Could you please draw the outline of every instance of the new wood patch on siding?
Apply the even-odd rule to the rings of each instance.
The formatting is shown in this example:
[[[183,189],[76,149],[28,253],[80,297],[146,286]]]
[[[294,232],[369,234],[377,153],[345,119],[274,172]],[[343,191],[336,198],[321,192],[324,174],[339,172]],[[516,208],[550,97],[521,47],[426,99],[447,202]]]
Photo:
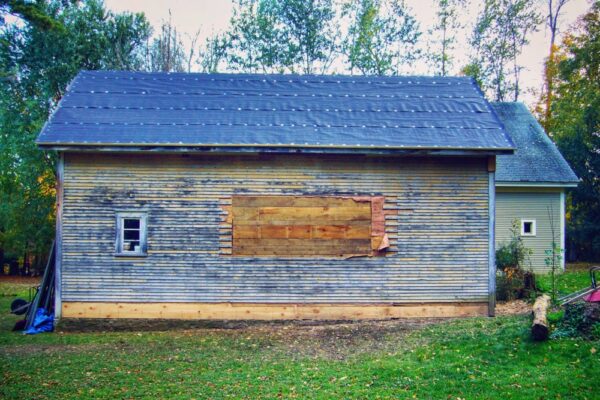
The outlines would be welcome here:
[[[232,237],[232,254],[238,256],[283,256],[287,255],[306,256],[335,256],[339,257],[360,256],[370,256],[373,250],[378,251],[383,237],[376,235],[373,241],[371,228],[373,216],[378,216],[378,212],[372,213],[372,199],[368,197],[354,198],[303,196],[233,196],[231,209]]]
[[[294,155],[245,156],[167,155],[115,155],[66,153],[63,217],[63,301],[68,302],[205,303],[297,303],[334,304],[487,302],[488,285],[488,183],[487,158],[388,158]],[[235,197],[292,196],[298,199],[294,207],[303,207],[302,202],[309,201],[312,207],[324,207],[307,198],[347,198],[363,196],[380,199],[375,206],[382,210],[378,221],[371,221],[372,231],[386,234],[390,243],[385,257],[332,258],[324,256],[302,257],[282,251],[278,257],[232,256],[233,226],[230,212]],[[117,212],[135,210],[147,213],[147,256],[134,258],[115,257],[115,216]],[[310,240],[306,228],[286,228],[285,238],[322,241],[318,236],[337,235],[334,220],[323,222],[311,219]],[[344,221],[346,240],[360,240],[363,219]],[[272,217],[265,225],[273,238],[284,234]],[[253,207],[279,207],[274,203],[264,205],[254,202]],[[256,235],[246,230],[238,235]]]

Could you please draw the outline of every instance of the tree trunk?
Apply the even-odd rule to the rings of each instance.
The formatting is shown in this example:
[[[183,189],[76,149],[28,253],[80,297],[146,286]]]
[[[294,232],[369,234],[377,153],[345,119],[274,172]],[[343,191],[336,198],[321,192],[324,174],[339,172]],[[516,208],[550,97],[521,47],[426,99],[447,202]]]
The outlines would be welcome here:
[[[547,317],[547,312],[550,305],[550,297],[545,294],[537,298],[533,306],[533,322],[531,330],[532,335],[534,340],[538,341],[542,341],[547,339],[549,334],[549,329]]]

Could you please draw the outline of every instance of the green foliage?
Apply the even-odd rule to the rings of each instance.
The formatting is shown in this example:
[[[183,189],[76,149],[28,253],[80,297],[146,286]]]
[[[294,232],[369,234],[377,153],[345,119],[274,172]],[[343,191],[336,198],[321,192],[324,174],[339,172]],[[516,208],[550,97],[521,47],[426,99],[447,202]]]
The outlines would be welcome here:
[[[556,142],[562,153],[580,178],[578,187],[570,191],[568,198],[567,227],[568,250],[570,254],[581,260],[600,260],[600,173],[600,94],[600,2],[596,1],[589,12],[581,20],[576,31],[566,36],[557,56],[559,60],[559,77],[552,106],[552,114],[548,126],[549,132]]]
[[[588,271],[583,269],[581,270],[570,270],[568,264],[566,271],[556,276],[556,287],[558,296],[562,296],[573,293],[590,286],[590,279]],[[552,290],[552,280],[550,274],[540,274],[536,276],[536,283],[539,290],[545,293],[550,294]]]
[[[533,251],[525,246],[520,234],[520,228],[517,220],[513,220],[511,228],[511,238],[508,243],[503,243],[496,251],[496,268],[503,272],[501,276],[497,277],[497,300],[512,300],[516,298],[522,298],[527,296],[529,290],[535,289],[535,282],[533,274],[525,271],[525,264]]]
[[[335,12],[332,0],[238,0],[235,6],[233,16],[230,22],[230,30],[227,39],[220,41],[227,46],[227,62],[234,71],[271,73],[286,71],[305,74],[324,73],[328,70],[337,49],[336,40]]]
[[[460,70],[463,75],[471,77],[477,84],[480,88],[484,88],[484,75],[482,69],[483,68],[480,62],[476,61],[472,61],[469,63]]]
[[[275,0],[238,0],[234,8],[227,39],[222,40],[227,57],[228,66],[236,71],[270,73],[277,72],[282,69],[285,62],[285,54],[287,50],[284,39],[284,34],[279,19],[279,3]]]
[[[284,55],[284,65],[293,72],[299,72],[306,74],[325,73],[333,60],[334,53],[337,49],[336,44],[336,39],[338,28],[335,24],[335,12],[333,6],[333,0],[279,0],[278,15],[282,28],[283,37],[287,44],[287,50]]]
[[[61,98],[67,85],[80,69],[134,69],[140,67],[144,61],[142,47],[150,33],[150,27],[142,14],[114,14],[106,11],[100,1],[72,3],[57,1],[37,1],[35,7],[65,29],[51,29],[32,23],[6,25],[0,29],[0,76],[10,77],[0,87],[0,249],[14,256],[30,253],[40,255],[39,261],[47,250],[54,235],[54,171],[55,155],[39,151],[34,141],[50,112]]]
[[[357,69],[364,75],[381,75],[398,74],[401,66],[406,65],[415,60],[419,53],[415,46],[421,34],[416,20],[410,13],[403,1],[367,0],[348,3],[343,13],[350,16],[351,20],[348,37],[345,41],[343,46],[351,71]]]
[[[145,67],[148,71],[157,72],[189,72],[189,67],[185,49],[181,37],[176,28],[172,23],[170,17],[168,21],[163,21],[159,33],[148,46]]]
[[[476,54],[470,64],[469,71],[478,71],[478,78],[483,83],[482,88],[495,101],[507,101],[512,92],[512,101],[517,101],[521,90],[520,85],[520,74],[523,67],[517,63],[517,58],[522,52],[523,48],[529,41],[529,34],[537,29],[542,20],[535,7],[535,2],[528,0],[485,0],[483,9],[477,19],[471,38],[471,42]]]
[[[547,314],[547,318],[549,323],[554,325],[558,323],[563,320],[564,316],[564,310],[558,310],[560,311],[550,312]]]
[[[459,21],[460,12],[462,7],[466,6],[466,0],[437,0],[435,3],[437,7],[436,15],[437,21],[429,33],[432,39],[429,48],[428,59],[431,64],[436,75],[447,76],[453,63],[452,51],[456,44],[456,34],[463,26]]]
[[[64,28],[59,22],[47,14],[44,8],[44,2],[40,1],[8,0],[0,0],[0,25],[5,24],[5,15],[10,14],[18,16],[33,26],[43,30],[63,30]]]
[[[551,282],[551,290],[550,295],[553,303],[557,303],[558,296],[557,279],[557,275],[562,266],[561,262],[563,258],[562,254],[565,251],[559,246],[558,242],[560,239],[560,235],[556,228],[556,224],[553,217],[554,214],[551,205],[548,208],[548,215],[552,240],[550,249],[545,250],[545,264],[548,268]]]
[[[510,275],[504,274],[498,275],[496,278],[496,301],[509,301],[517,299],[525,298],[530,294],[525,288],[525,275],[521,270],[515,271],[511,270]]]
[[[593,340],[598,337],[597,335],[599,322],[590,317],[590,308],[595,306],[588,303],[581,301],[573,303],[570,303],[565,306],[564,315],[562,319],[558,321],[550,337],[554,339],[559,338],[584,338]]]
[[[556,303],[558,297],[557,278],[558,271],[561,265],[562,256],[563,250],[557,243],[553,241],[551,249],[545,250],[545,263],[549,270],[549,274],[551,281],[551,291],[550,293],[552,301]]]
[[[590,338],[593,340],[600,340],[600,322],[597,322],[593,324],[590,330]]]
[[[549,337],[553,339],[560,338],[572,338],[580,336],[580,328],[584,323],[583,313],[584,309],[584,304],[580,302],[569,305],[569,312],[564,314],[563,318],[558,322],[556,327]]]
[[[510,240],[506,243],[501,244],[499,248],[496,251],[496,265],[498,269],[505,271],[508,269],[525,269],[528,260],[532,252],[532,250],[526,247],[520,234],[519,222],[517,220],[513,220],[510,230],[511,234]]]
[[[201,71],[207,73],[215,73],[220,71],[222,63],[226,61],[229,49],[231,45],[230,38],[227,34],[216,34],[213,36],[207,38],[204,46],[199,55]]]

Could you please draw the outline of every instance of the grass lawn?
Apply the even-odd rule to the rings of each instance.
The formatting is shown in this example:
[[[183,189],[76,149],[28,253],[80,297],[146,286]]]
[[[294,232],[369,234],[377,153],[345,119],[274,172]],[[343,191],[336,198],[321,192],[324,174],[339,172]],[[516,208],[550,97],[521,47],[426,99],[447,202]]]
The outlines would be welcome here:
[[[566,265],[565,272],[557,275],[557,286],[560,297],[577,291],[586,288],[590,287],[591,281],[590,283],[589,267],[593,265],[600,265],[600,263],[575,263]],[[537,275],[536,282],[539,289],[550,294],[551,288],[551,278],[549,274],[542,275]],[[597,278],[600,278],[600,274],[596,274]]]
[[[16,318],[6,313],[12,297],[0,295],[0,399],[46,399],[104,398],[109,399],[147,398],[246,399],[277,398],[462,399],[597,399],[600,395],[600,342],[564,339],[535,344],[528,338],[529,318],[525,316],[465,319],[439,323],[394,321],[312,326],[305,324],[267,324],[250,326],[242,329],[203,329],[165,332],[73,333],[44,334],[28,337],[10,331]]]

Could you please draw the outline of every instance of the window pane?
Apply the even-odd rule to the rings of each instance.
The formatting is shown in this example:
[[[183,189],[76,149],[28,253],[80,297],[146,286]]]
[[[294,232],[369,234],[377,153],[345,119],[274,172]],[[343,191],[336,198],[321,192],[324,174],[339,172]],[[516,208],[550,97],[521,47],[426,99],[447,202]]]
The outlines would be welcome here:
[[[139,241],[140,239],[140,231],[138,230],[124,230],[124,240],[127,241],[132,240]]]
[[[140,227],[140,220],[138,219],[133,219],[127,218],[125,219],[124,220],[124,228],[127,229],[139,229]]]
[[[138,241],[125,241],[124,244],[123,249],[124,247],[124,251],[135,251],[140,250],[135,248],[138,247],[139,247],[140,242]]]
[[[524,222],[524,233],[528,233],[526,234],[532,233],[532,223],[530,222]]]

